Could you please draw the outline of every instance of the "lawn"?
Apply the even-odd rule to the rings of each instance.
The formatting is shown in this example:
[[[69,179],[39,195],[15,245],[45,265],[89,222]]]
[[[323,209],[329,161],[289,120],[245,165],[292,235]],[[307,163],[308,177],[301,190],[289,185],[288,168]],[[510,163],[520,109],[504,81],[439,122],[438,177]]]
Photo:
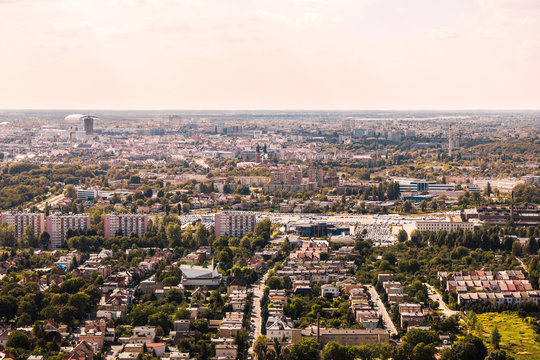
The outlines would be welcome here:
[[[528,359],[526,360],[540,359],[540,336],[535,333],[533,329],[524,319],[519,317],[515,312],[506,312],[502,313],[486,313],[477,315],[477,318],[479,326],[476,333],[483,338],[488,347],[491,347],[490,340],[490,335],[493,328],[497,326],[501,336],[500,347],[512,355],[517,359]]]

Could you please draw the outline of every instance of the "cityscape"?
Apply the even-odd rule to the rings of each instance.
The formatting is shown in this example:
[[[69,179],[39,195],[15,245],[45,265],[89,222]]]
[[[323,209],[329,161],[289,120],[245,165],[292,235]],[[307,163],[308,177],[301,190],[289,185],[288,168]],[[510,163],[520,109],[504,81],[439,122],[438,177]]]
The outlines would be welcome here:
[[[0,2],[0,108],[0,360],[540,360],[540,50],[540,4],[535,0],[430,1],[273,0],[215,2],[210,0],[63,0]]]

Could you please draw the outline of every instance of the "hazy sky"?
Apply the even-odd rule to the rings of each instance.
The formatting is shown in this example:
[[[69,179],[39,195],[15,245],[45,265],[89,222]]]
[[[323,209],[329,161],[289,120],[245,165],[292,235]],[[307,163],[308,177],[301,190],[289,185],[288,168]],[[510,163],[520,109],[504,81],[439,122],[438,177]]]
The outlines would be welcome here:
[[[540,0],[79,0],[0,0],[0,108],[136,109],[513,109],[540,109]]]

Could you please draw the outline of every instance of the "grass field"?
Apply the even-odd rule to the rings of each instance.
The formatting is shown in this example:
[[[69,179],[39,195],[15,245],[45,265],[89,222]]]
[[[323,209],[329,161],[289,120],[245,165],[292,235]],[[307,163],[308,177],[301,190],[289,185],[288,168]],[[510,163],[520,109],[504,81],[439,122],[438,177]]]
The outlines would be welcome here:
[[[501,335],[500,347],[512,355],[517,359],[535,360],[540,359],[540,337],[535,333],[533,329],[525,320],[521,318],[514,312],[505,312],[503,313],[486,313],[477,315],[479,327],[476,333],[483,338],[488,347],[491,347],[490,340],[491,332],[496,325]]]

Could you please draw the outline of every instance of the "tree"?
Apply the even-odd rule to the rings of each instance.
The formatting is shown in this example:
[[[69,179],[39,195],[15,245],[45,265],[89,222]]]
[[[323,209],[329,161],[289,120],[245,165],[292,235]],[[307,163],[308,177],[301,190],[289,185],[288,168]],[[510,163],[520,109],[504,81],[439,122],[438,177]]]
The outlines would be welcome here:
[[[498,350],[500,348],[500,344],[501,336],[497,326],[495,326],[492,331],[490,336],[491,344],[493,347],[493,348]]]
[[[45,232],[42,232],[39,238],[39,245],[42,249],[46,249],[49,247],[50,243],[50,235],[48,232],[44,231]]]
[[[471,335],[467,335],[461,340],[455,343],[449,348],[441,352],[441,360],[471,360],[484,359],[487,355],[487,350],[481,339],[475,336]]]
[[[15,330],[9,335],[8,340],[6,346],[8,347],[17,348],[28,349],[28,351],[31,347],[30,341],[29,341],[28,337],[23,331]]]
[[[281,344],[277,338],[274,338],[273,341],[273,349],[275,353],[275,356],[276,360],[281,360],[282,358],[281,350],[282,350]]]
[[[522,256],[522,252],[523,254],[521,243],[518,241],[516,241],[512,243],[512,255],[515,256]]]
[[[334,341],[330,341],[324,348],[322,351],[322,360],[345,360],[349,359],[349,357],[347,353],[347,349],[346,347],[341,345]]]
[[[15,235],[13,226],[10,226],[6,223],[2,223],[0,226],[0,246],[9,247],[15,247],[17,244],[17,240]]]
[[[29,247],[34,248],[38,247],[39,246],[37,237],[34,233],[34,229],[32,225],[28,224],[24,229],[23,237],[24,241]]]
[[[488,181],[486,188],[484,192],[484,196],[488,197],[493,193],[492,188],[489,182]]]
[[[258,360],[268,360],[269,358],[268,349],[267,344],[268,344],[270,340],[264,335],[259,335],[257,339],[255,341],[253,347],[253,352],[255,355],[255,359]]]
[[[293,344],[291,348],[289,358],[291,360],[303,360],[307,359],[314,360],[320,360],[319,344],[313,339],[303,339]]]
[[[168,241],[169,247],[176,247],[181,245],[182,243],[182,232],[181,225],[176,223],[170,223],[166,226],[165,230],[166,236]]]
[[[404,202],[403,207],[403,212],[408,213],[410,212],[412,208],[412,204],[411,201],[408,200]]]
[[[175,288],[172,288],[166,293],[165,298],[168,303],[172,303],[181,304],[183,300],[183,294],[180,290]]]
[[[197,246],[204,246],[208,245],[208,232],[204,224],[203,223],[199,223],[197,227],[197,229],[194,236]]]
[[[77,191],[73,185],[71,184],[66,185],[64,195],[64,196],[73,200],[76,200],[77,198]]]
[[[501,350],[491,350],[485,359],[486,360],[514,360],[514,358],[506,353],[505,351]]]
[[[397,237],[398,242],[404,242],[408,240],[408,235],[406,231],[402,229],[402,230],[399,231]]]
[[[254,229],[254,233],[255,237],[262,236],[266,243],[270,240],[271,230],[271,222],[269,218],[265,218],[256,224]]]

